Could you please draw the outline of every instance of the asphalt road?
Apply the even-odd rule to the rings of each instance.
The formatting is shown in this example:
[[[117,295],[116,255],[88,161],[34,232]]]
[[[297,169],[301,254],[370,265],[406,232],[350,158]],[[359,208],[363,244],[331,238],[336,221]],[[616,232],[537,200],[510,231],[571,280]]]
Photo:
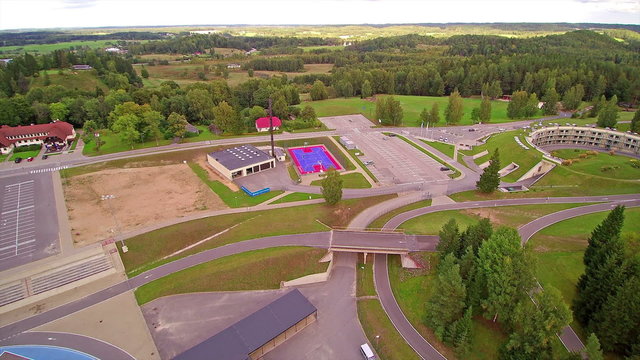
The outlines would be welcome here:
[[[422,215],[439,211],[496,206],[555,203],[606,202],[606,203],[579,207],[554,213],[540,218],[522,226],[519,230],[524,242],[541,229],[560,221],[570,218],[590,213],[609,210],[620,203],[629,207],[640,206],[640,194],[626,195],[583,197],[577,197],[530,199],[518,199],[472,202],[459,203],[422,208],[403,213],[389,220],[383,228],[394,229],[407,220]],[[374,259],[374,279],[379,298],[387,314],[398,331],[412,348],[424,359],[440,359],[444,358],[434,347],[419,334],[403,314],[391,290],[387,267],[387,255],[377,254]],[[571,351],[579,351],[585,347],[571,327],[567,326],[559,336],[566,348]]]

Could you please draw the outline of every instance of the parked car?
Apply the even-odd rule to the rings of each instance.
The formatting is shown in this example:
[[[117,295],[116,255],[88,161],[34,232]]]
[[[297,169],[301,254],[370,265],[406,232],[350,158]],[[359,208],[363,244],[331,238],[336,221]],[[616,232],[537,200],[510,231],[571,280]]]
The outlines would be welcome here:
[[[374,163],[375,162],[371,160],[367,160],[362,163],[365,163],[363,164],[367,166],[369,165],[373,165]]]
[[[474,132],[477,131],[473,128],[469,128],[468,131],[470,132]]]
[[[43,155],[42,156],[42,160],[46,160],[48,157],[49,156],[45,154]]]
[[[22,160],[22,158],[20,157],[16,157],[18,158],[15,158],[14,162],[16,163],[20,163]]]
[[[27,160],[29,162],[31,162],[35,159],[32,157],[28,157]]]
[[[440,171],[449,171],[450,169],[449,167],[443,166],[441,168],[440,166]]]

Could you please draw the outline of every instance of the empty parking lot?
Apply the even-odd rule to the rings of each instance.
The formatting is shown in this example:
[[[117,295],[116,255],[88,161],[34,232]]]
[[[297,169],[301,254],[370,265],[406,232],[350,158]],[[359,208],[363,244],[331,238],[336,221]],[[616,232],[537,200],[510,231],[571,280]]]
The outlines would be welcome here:
[[[52,182],[50,174],[37,175],[26,175],[0,179],[0,271],[4,270],[55,254],[58,250],[58,230],[57,217]]]

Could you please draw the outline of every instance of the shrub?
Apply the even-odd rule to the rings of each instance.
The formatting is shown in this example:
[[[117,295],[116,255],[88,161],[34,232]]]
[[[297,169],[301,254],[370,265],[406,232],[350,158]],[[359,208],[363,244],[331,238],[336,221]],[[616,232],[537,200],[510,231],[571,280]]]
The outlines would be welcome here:
[[[579,157],[582,159],[584,159],[588,157],[588,154],[586,153],[582,153],[584,154],[580,154]]]
[[[631,160],[630,161],[630,165],[634,168],[640,168],[640,161],[633,159]]]
[[[571,165],[573,161],[570,159],[565,159],[567,160],[563,160],[562,163],[563,166],[569,166]]]
[[[615,155],[615,150],[610,150],[609,153],[609,155]]]
[[[17,147],[14,149],[14,153],[16,153],[32,151],[41,149],[42,145],[40,144],[32,144],[34,145],[21,146]]]
[[[598,152],[594,150],[590,150],[586,152],[589,155],[594,155],[594,156],[598,154]]]

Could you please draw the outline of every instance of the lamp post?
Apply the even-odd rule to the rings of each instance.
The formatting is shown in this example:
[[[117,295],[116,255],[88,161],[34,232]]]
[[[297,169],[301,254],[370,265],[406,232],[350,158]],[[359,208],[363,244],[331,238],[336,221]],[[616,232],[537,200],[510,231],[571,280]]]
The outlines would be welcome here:
[[[376,349],[378,346],[380,335],[376,335],[375,337],[376,345]]]

